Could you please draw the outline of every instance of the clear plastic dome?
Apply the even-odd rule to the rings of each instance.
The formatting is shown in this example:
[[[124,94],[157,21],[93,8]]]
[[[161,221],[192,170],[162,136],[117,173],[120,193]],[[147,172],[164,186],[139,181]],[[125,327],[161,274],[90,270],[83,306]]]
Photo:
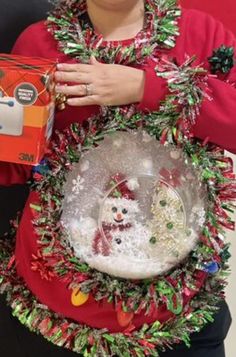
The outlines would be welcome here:
[[[83,260],[92,267],[113,276],[130,279],[141,279],[153,277],[164,273],[178,264],[193,250],[198,241],[198,237],[205,220],[205,190],[190,160],[184,155],[182,151],[173,146],[164,146],[145,132],[141,130],[130,132],[117,132],[107,136],[98,145],[85,152],[69,174],[64,188],[65,198],[63,205],[62,223],[66,229],[69,243],[74,249],[75,255]]]

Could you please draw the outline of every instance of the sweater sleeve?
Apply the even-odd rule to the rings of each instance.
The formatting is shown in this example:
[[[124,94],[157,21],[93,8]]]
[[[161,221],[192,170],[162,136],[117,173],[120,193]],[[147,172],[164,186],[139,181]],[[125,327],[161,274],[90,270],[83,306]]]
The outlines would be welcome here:
[[[11,53],[18,55],[32,57],[40,57],[50,59],[55,61],[64,62],[68,62],[68,57],[62,52],[58,51],[58,43],[48,31],[45,25],[45,21],[41,21],[31,25],[23,31],[16,41]],[[0,186],[9,186],[15,184],[23,184],[29,179],[31,175],[32,167],[27,165],[14,164],[5,162],[0,162]],[[77,118],[77,113],[73,116]],[[63,120],[67,119],[63,117]]]
[[[202,140],[206,139],[233,153],[236,153],[236,64],[225,76],[221,72],[215,77],[209,77],[208,84],[211,94],[210,93],[212,100],[205,99],[202,104],[201,110],[194,127],[194,135]],[[233,47],[236,53],[236,40],[233,34],[225,29],[223,25],[212,17],[208,15],[204,15],[204,19],[203,23],[205,30],[205,47],[203,52],[205,58],[201,58],[205,64],[206,68],[210,69],[208,58],[213,55],[213,51],[223,45],[227,47]]]
[[[208,80],[209,91],[211,95],[212,100],[205,98],[202,104],[199,115],[193,128],[193,134],[198,138],[203,140],[207,139],[212,142],[229,151],[236,153],[236,66],[234,66],[227,75],[218,74],[214,77],[210,76]],[[217,49],[221,46],[232,47],[236,50],[236,41],[234,36],[230,31],[226,30],[222,24],[211,16],[200,11],[196,10],[187,10],[183,9],[183,15],[180,22],[180,35],[171,55],[181,64],[185,61],[187,55],[190,57],[197,55],[197,60],[194,65],[201,65],[210,72],[210,66],[208,60],[213,54],[213,50]],[[145,70],[146,74],[146,78],[143,98],[137,107],[141,110],[157,110],[160,102],[168,92],[166,80],[156,76],[153,66],[148,66]]]
[[[19,55],[33,57],[39,57],[62,61],[67,59],[67,56],[61,52],[58,51],[58,44],[51,34],[47,29],[45,21],[40,21],[33,24],[24,30],[18,38],[12,50],[12,53]]]
[[[150,64],[149,62],[149,65],[144,68],[145,74],[145,83],[143,97],[141,102],[137,105],[138,110],[143,111],[154,111],[158,110],[158,108],[162,99],[164,99],[168,92],[168,88],[167,85],[166,80],[162,78],[157,76],[155,70],[155,65],[154,63]]]

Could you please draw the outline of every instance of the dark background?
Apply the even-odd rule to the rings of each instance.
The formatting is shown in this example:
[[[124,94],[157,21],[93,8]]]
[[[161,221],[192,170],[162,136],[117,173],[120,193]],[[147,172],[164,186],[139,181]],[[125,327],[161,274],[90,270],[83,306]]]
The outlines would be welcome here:
[[[0,0],[0,52],[9,52],[11,49],[18,35],[29,25],[34,22],[35,22],[47,17],[47,12],[51,6],[48,2],[48,0]]]
[[[46,17],[47,13],[51,6],[47,0],[0,0],[0,52],[10,52],[11,49],[18,35],[29,25]],[[8,188],[4,187],[0,187],[0,237],[8,230],[10,218],[14,217],[16,212],[17,211],[22,209],[28,193],[28,189],[26,185],[18,185]]]

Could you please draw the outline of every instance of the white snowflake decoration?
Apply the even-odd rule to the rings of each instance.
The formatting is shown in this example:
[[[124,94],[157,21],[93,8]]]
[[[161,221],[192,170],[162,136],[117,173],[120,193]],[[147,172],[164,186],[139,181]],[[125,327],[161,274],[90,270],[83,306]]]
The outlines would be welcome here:
[[[81,192],[80,191],[84,189],[84,184],[85,180],[86,179],[82,178],[79,174],[76,179],[72,180],[72,190],[73,194],[77,195]]]

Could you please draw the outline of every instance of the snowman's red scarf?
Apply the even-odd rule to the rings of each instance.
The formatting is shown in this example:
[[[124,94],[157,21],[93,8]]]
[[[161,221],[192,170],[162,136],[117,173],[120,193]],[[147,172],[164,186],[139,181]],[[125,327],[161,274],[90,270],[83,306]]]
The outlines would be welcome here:
[[[110,244],[112,241],[112,236],[111,232],[117,231],[123,231],[128,229],[132,227],[131,223],[117,225],[113,224],[109,224],[104,222],[102,224],[103,233],[99,229],[97,232],[94,239],[93,244],[93,250],[94,254],[102,254],[103,256],[107,256],[110,254],[111,248]]]
[[[102,227],[103,229],[105,234],[111,231],[117,231],[115,230],[123,231],[132,227],[132,224],[131,223],[123,224],[109,224],[104,222],[102,223]]]

